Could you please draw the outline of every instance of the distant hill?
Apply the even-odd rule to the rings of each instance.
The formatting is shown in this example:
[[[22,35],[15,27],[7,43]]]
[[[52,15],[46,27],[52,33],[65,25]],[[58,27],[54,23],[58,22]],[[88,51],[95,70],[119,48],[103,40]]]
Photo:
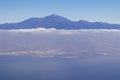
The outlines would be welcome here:
[[[10,23],[4,24],[0,24],[0,29],[6,29],[4,30],[9,29],[24,29],[39,28],[49,28],[64,29],[120,29],[120,24],[112,24],[100,22],[90,22],[82,20],[78,21],[72,21],[68,19],[58,15],[54,14],[52,14],[52,15],[41,18],[31,18],[27,20],[17,23]]]

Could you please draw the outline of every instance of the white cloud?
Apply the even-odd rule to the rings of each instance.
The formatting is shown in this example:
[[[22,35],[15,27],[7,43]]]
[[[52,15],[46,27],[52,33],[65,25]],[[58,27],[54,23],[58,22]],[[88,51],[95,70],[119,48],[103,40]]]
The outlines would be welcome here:
[[[46,29],[44,28],[38,28],[34,29],[20,29],[6,30],[0,30],[2,32],[13,32],[22,33],[20,32],[25,33],[53,33],[58,34],[67,35],[74,34],[82,32],[120,32],[120,30],[116,29],[84,29],[72,30],[58,29],[60,30],[53,28]]]
[[[119,53],[120,51],[119,46],[120,48],[119,40],[120,42],[120,30],[106,29],[88,29],[70,30],[66,30],[62,29],[60,30],[53,28],[48,29],[42,28],[38,28],[36,29],[24,29],[4,30],[0,30],[0,55],[27,55],[46,56],[70,56],[68,57],[89,55],[85,53],[90,53],[90,55],[100,54],[105,55],[107,55],[113,53]],[[115,39],[116,38],[118,39]]]

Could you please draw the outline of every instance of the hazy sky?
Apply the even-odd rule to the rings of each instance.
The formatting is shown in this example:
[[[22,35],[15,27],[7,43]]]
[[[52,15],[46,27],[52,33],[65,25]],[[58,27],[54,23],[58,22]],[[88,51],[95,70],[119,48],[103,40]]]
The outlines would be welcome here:
[[[43,17],[54,13],[68,18],[68,19],[75,20],[81,20],[96,21],[100,21],[114,23],[120,23],[120,0],[0,0],[0,23],[14,22],[18,22],[24,20],[28,18],[35,17]]]

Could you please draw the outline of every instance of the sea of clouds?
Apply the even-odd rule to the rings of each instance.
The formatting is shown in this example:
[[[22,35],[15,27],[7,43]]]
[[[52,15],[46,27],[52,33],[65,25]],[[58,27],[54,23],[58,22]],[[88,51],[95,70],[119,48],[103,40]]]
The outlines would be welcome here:
[[[60,30],[53,28],[48,29],[42,28],[37,28],[35,29],[24,29],[4,30],[0,30],[0,55],[29,55],[43,57],[52,57],[57,56],[68,57],[72,57],[91,56],[102,56],[102,55],[106,56],[110,55],[119,54],[120,50],[119,48],[120,46],[120,42],[119,44],[120,38],[120,30],[112,29],[86,29],[72,30],[68,30],[60,29]]]

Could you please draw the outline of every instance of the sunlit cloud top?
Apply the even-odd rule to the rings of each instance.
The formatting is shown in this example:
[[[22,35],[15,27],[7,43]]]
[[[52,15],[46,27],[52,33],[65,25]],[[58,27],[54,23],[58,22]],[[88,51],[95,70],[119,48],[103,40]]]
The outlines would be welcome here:
[[[37,28],[33,29],[20,29],[6,30],[0,30],[2,32],[9,32],[13,33],[11,32],[22,33],[50,33],[63,34],[75,34],[83,32],[120,32],[120,30],[116,29],[84,29],[72,30],[58,29],[60,30],[53,28],[48,28],[50,29],[42,28]]]

